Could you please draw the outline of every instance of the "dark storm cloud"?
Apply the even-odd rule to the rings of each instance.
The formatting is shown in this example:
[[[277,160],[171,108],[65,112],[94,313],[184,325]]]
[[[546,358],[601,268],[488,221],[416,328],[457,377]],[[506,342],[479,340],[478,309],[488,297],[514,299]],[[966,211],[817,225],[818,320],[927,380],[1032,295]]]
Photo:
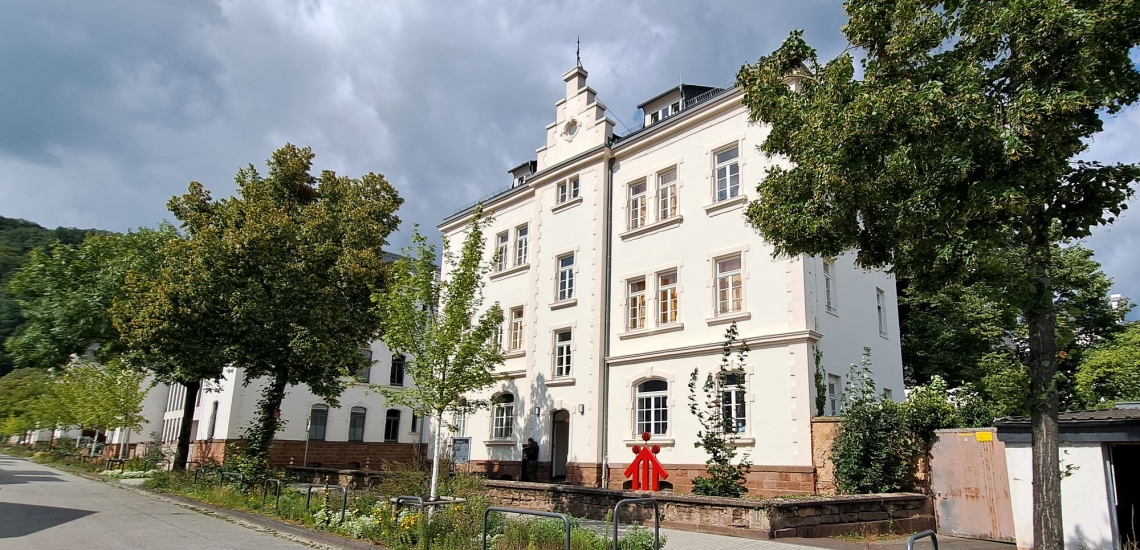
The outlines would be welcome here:
[[[0,21],[0,108],[0,215],[29,218],[46,225],[71,225],[121,230],[166,219],[165,201],[199,179],[219,196],[233,191],[232,174],[247,162],[258,165],[286,141],[314,147],[318,166],[354,176],[372,170],[386,175],[407,199],[401,215],[407,224],[395,244],[406,244],[409,222],[419,222],[429,234],[443,215],[508,183],[507,168],[534,157],[564,89],[559,76],[574,64],[575,37],[582,36],[582,61],[590,73],[589,82],[615,118],[632,127],[636,104],[680,82],[714,85],[730,82],[741,65],[775,49],[791,29],[801,28],[826,59],[846,46],[838,30],[844,21],[841,4],[831,0],[686,2],[529,1],[487,2],[292,2],[267,0],[256,2],[26,2],[7,7]],[[1140,267],[1132,257],[1118,254],[1121,232],[1132,233],[1131,211],[1119,225],[1092,238],[1099,256],[1120,257],[1109,270],[1120,284]],[[1111,122],[1105,135],[1127,136],[1140,127],[1134,111]],[[1109,143],[1108,156],[1135,154],[1102,138]]]

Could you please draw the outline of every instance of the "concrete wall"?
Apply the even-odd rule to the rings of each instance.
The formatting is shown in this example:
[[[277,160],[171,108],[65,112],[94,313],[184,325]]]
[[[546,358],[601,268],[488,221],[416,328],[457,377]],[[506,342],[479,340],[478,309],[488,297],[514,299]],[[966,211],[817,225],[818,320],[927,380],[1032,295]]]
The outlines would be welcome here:
[[[1066,550],[1108,550],[1114,547],[1111,520],[1112,511],[1105,466],[1105,448],[1099,443],[1062,443],[1060,453],[1062,468],[1072,466],[1070,475],[1063,478],[1061,486],[1062,514]],[[1032,509],[1032,450],[1029,443],[1006,443],[1006,461],[1009,480],[1017,547],[1023,549],[1033,548]]]

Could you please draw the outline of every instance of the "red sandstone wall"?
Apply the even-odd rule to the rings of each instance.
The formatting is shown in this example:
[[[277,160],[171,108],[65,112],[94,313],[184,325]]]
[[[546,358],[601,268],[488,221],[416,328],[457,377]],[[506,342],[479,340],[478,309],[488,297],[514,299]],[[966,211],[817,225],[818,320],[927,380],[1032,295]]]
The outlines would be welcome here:
[[[305,466],[306,456],[308,463],[320,463],[321,467],[330,468],[344,468],[351,462],[359,462],[362,468],[381,469],[391,464],[416,462],[417,444],[402,443],[309,441],[307,452],[304,440],[275,440],[270,451],[270,466],[276,468],[292,465]],[[242,440],[214,440],[212,441],[194,441],[194,460],[200,462],[211,459],[219,463],[224,462],[227,447],[232,443],[242,444]]]

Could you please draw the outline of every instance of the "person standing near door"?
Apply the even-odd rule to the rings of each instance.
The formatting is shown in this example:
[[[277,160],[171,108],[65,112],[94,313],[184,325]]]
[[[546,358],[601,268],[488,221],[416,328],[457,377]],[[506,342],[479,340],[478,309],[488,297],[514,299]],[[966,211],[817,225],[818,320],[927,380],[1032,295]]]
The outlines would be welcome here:
[[[536,481],[537,473],[537,465],[539,453],[539,446],[533,438],[528,438],[527,443],[523,445],[522,454],[522,464],[521,481]]]

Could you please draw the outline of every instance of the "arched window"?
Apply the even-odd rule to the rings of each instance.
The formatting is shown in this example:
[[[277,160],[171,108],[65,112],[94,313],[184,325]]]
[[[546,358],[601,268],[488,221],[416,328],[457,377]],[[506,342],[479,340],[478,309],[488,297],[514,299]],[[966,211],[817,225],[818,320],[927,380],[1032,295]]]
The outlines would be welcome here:
[[[640,383],[636,388],[636,404],[637,410],[636,435],[648,432],[653,435],[665,435],[668,430],[668,382],[658,379],[651,379]]]
[[[328,415],[328,406],[322,404],[312,405],[311,410],[309,424],[309,432],[308,436],[310,440],[325,440]]]
[[[348,440],[351,442],[363,442],[364,429],[366,418],[366,409],[362,407],[353,407],[350,411],[350,419]]]
[[[515,397],[511,394],[507,393],[496,397],[493,401],[492,415],[493,419],[493,428],[492,439],[510,439],[513,435],[513,427],[515,419]]]
[[[720,384],[722,413],[726,433],[743,434],[746,430],[745,374],[741,372],[730,372],[722,375]]]
[[[401,412],[396,409],[389,409],[386,414],[385,422],[384,441],[387,442],[397,442],[399,438],[399,429]]]

